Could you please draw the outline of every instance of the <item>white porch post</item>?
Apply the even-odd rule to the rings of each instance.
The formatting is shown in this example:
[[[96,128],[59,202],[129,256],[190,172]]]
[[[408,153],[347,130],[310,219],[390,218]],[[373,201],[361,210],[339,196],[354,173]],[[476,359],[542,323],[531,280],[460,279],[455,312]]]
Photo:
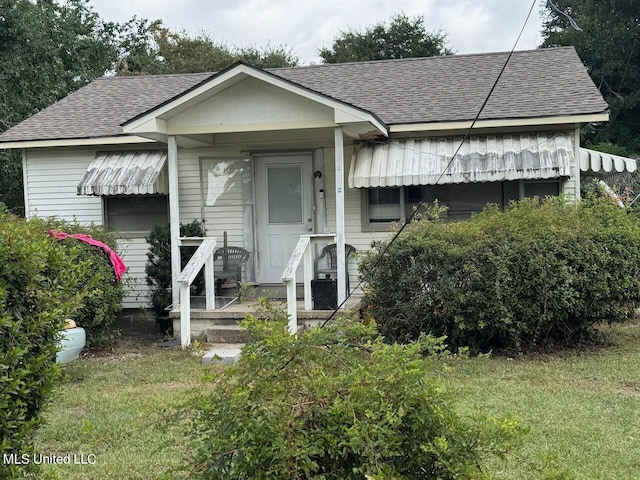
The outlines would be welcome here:
[[[335,171],[336,193],[336,236],[337,274],[337,297],[338,305],[342,304],[346,299],[346,276],[345,253],[345,224],[344,201],[344,154],[343,135],[342,126],[337,126],[334,131],[335,153]]]
[[[581,137],[580,132],[581,130],[579,126],[575,129],[574,136],[574,156],[575,160],[574,181],[574,198],[576,202],[581,199],[580,189],[581,191],[581,180],[580,157],[580,139]],[[565,193],[561,191],[560,194]]]
[[[169,191],[169,207],[171,248],[172,288],[172,301],[174,310],[178,308],[179,302],[179,288],[177,279],[181,271],[180,252],[180,227],[179,204],[178,179],[177,154],[177,145],[175,136],[168,136],[168,169]]]

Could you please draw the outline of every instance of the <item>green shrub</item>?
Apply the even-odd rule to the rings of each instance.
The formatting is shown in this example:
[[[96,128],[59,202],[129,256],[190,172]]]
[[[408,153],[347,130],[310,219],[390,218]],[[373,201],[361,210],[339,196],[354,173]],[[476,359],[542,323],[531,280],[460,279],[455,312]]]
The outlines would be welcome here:
[[[521,351],[573,345],[591,339],[594,324],[601,321],[620,322],[630,318],[640,303],[640,224],[637,218],[604,199],[589,199],[576,205],[559,198],[548,198],[544,203],[535,198],[512,204],[503,213],[493,206],[466,221],[453,223],[422,221],[412,224],[384,254],[388,242],[378,242],[360,266],[367,293],[365,300],[385,337],[392,341],[411,341],[424,332],[446,337],[452,347],[468,346],[481,351],[497,348]]]
[[[42,423],[41,412],[60,376],[60,368],[55,364],[58,336],[66,317],[74,316],[86,293],[95,287],[95,281],[90,278],[91,265],[79,246],[62,247],[47,234],[41,221],[26,221],[0,209],[0,353],[0,455],[33,453],[33,434]],[[36,468],[33,464],[22,466],[3,461],[0,465],[0,479],[23,478]]]
[[[88,291],[83,300],[82,308],[76,312],[73,318],[79,326],[86,330],[87,345],[89,349],[106,344],[121,334],[116,326],[117,313],[122,309],[122,301],[124,297],[124,287],[122,282],[116,279],[113,266],[107,254],[99,247],[92,246],[74,239],[65,239],[58,242],[64,248],[72,248],[78,250],[81,259],[86,260],[89,266],[85,273],[81,284],[93,283],[96,287]],[[81,225],[76,223],[50,218],[44,220],[34,219],[32,221],[42,222],[43,231],[57,230],[72,234],[85,234],[108,245],[112,249],[117,251],[117,238],[115,233],[107,231],[105,227],[93,225]]]
[[[171,284],[171,241],[169,225],[156,225],[146,239],[150,246],[147,256],[148,261],[145,270],[147,277],[147,282],[151,288],[151,303],[162,331],[170,333],[171,324],[168,320],[166,309],[172,303]],[[204,231],[200,223],[195,219],[192,223],[180,225],[180,235],[184,237],[204,237]],[[181,267],[184,268],[197,249],[197,247],[181,247]],[[204,275],[200,273],[193,284],[197,294],[204,290]]]
[[[188,478],[215,479],[423,479],[484,478],[484,462],[494,455],[504,455],[519,442],[524,429],[517,420],[509,419],[464,420],[456,413],[453,398],[434,378],[439,359],[447,355],[440,339],[424,336],[411,345],[385,344],[373,327],[347,320],[337,320],[323,329],[315,328],[296,337],[289,334],[286,328],[286,313],[273,308],[267,304],[259,315],[266,320],[250,316],[244,322],[254,339],[245,347],[238,363],[216,374],[211,393],[202,395],[196,403],[197,416],[190,430],[196,440]]]
[[[158,225],[153,227],[149,235],[146,239],[150,246],[147,255],[147,263],[145,270],[147,277],[147,282],[151,288],[151,302],[158,321],[167,316],[166,308],[172,303],[171,286],[171,260],[170,237],[170,225]],[[163,332],[168,328],[168,324],[166,326],[160,325]]]

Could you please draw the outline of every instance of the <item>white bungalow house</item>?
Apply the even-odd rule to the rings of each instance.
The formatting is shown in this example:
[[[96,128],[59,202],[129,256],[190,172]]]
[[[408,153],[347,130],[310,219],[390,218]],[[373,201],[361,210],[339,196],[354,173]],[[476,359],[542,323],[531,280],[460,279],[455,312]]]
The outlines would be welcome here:
[[[228,244],[242,247],[252,253],[243,278],[262,284],[278,284],[300,238],[320,237],[337,244],[339,259],[347,243],[359,250],[368,249],[372,241],[386,236],[391,223],[404,220],[437,180],[432,196],[449,207],[448,215],[458,219],[480,210],[489,202],[505,205],[509,200],[535,195],[564,194],[579,196],[580,170],[635,169],[635,162],[585,151],[579,147],[579,129],[587,123],[608,121],[608,107],[572,46],[516,52],[469,137],[447,171],[440,175],[478,112],[508,55],[497,53],[312,66],[262,70],[239,62],[218,73],[100,78],[0,135],[0,149],[22,149],[26,214],[105,224],[128,233],[124,258],[129,267],[129,278],[138,280],[130,289],[123,306],[133,307],[147,304],[145,273],[147,245],[144,238],[155,223],[171,224],[174,306],[179,305],[179,224],[199,220],[219,247],[225,231]],[[346,269],[343,261],[337,268],[339,301],[346,296]],[[348,267],[353,286],[358,278],[355,263]]]

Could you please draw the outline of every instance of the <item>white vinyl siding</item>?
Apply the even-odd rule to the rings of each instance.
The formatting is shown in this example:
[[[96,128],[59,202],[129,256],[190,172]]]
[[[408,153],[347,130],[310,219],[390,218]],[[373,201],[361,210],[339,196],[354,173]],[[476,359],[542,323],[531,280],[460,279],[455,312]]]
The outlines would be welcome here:
[[[123,308],[131,308],[150,307],[150,289],[147,283],[145,270],[147,259],[146,255],[149,249],[149,245],[144,238],[133,238],[125,240],[118,240],[118,249],[123,260],[128,269],[123,278],[126,293],[123,303]]]
[[[96,150],[64,148],[56,149],[35,149],[26,151],[25,172],[25,182],[29,196],[28,201],[29,208],[26,214],[28,218],[36,216],[43,217],[55,217],[68,221],[74,221],[81,224],[104,224],[102,197],[77,195],[77,186],[88,166],[95,158]],[[149,291],[144,270],[147,259],[148,245],[144,238],[126,238],[118,241],[118,248],[124,262],[128,269],[124,277],[126,295],[123,301],[123,308],[136,308],[149,306]]]
[[[199,157],[198,150],[194,149],[182,149],[178,148],[178,187],[179,197],[180,223],[185,224],[190,223],[195,220],[200,222],[202,218],[200,186],[200,176]]]
[[[355,247],[357,251],[356,256],[351,256],[348,267],[350,278],[350,285],[352,289],[359,283],[358,267],[358,253],[370,250],[372,241],[388,238],[390,234],[388,231],[382,232],[363,232],[361,226],[361,189],[345,187],[345,230],[346,243]],[[327,148],[324,153],[325,157],[325,182],[327,223],[328,231],[332,233],[336,232],[335,207],[335,148]],[[347,185],[347,174],[349,170],[353,146],[348,144],[344,146],[345,168],[345,186]]]
[[[102,203],[100,197],[78,196],[76,190],[77,184],[82,178],[88,166],[94,158],[95,150],[49,149],[26,150],[26,163],[25,180],[28,184],[29,199],[28,200],[29,210],[26,214],[27,218],[34,216],[46,217],[55,216],[64,220],[87,224],[93,223],[102,224]]]

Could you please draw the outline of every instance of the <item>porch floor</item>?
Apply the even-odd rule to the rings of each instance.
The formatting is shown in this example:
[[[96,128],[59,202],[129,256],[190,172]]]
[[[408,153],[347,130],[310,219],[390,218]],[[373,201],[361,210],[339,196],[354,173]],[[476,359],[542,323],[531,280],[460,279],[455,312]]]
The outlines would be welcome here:
[[[246,301],[240,302],[236,300],[222,308],[214,310],[207,310],[203,308],[203,301],[202,297],[191,297],[191,319],[232,320],[243,320],[248,313],[256,313],[258,305],[256,301]],[[304,310],[304,300],[297,300],[297,313],[299,324],[301,320],[324,320],[330,317],[334,310]],[[362,297],[358,295],[352,295],[347,301],[344,307],[339,311],[344,312],[354,309],[359,312]],[[172,309],[169,314],[170,318],[180,320],[180,313],[179,309]],[[275,306],[280,306],[286,310],[286,301],[277,299],[271,300]],[[201,308],[193,308],[194,305]]]
[[[218,344],[243,344],[249,340],[248,332],[238,324],[250,313],[255,314],[258,309],[258,303],[254,301],[245,301],[241,303],[236,301],[216,310],[207,310],[203,308],[191,308],[190,328],[192,340],[196,339],[203,342]],[[320,324],[332,315],[333,310],[304,310],[304,304],[303,300],[297,300],[297,308],[298,328],[315,326]],[[340,312],[346,312],[352,310],[358,312],[360,308],[362,297],[354,295],[349,298]],[[179,339],[180,329],[180,311],[174,308],[169,314],[173,322],[173,332]],[[272,304],[282,307],[286,312],[286,301],[275,299]],[[194,298],[191,305],[204,306],[201,298]]]
[[[191,323],[190,327],[192,340],[196,339],[205,343],[242,344],[249,340],[248,332],[238,324],[250,313],[256,313],[258,306],[257,301],[247,301],[239,302],[235,297],[217,297],[219,304],[225,306],[214,310],[205,310],[203,297],[192,297],[191,304]],[[298,318],[298,328],[310,327],[321,324],[331,316],[334,310],[304,310],[304,300],[297,300]],[[340,312],[346,312],[350,310],[359,311],[362,300],[362,296],[351,295]],[[180,309],[173,309],[169,312],[169,316],[173,322],[173,330],[179,337],[180,327]],[[272,299],[273,305],[280,306],[286,311],[286,301],[279,299]]]

